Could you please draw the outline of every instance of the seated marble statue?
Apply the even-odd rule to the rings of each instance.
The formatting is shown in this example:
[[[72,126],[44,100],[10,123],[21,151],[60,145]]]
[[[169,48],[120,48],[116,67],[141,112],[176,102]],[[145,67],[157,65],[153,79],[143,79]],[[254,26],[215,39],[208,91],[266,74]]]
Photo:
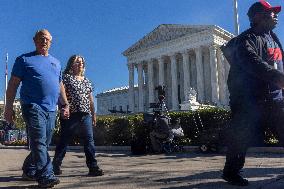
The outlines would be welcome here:
[[[189,102],[192,104],[199,104],[197,101],[197,92],[192,88],[190,88],[189,93]]]
[[[201,103],[197,102],[197,92],[192,88],[190,88],[190,89],[185,97],[185,101],[181,104],[180,103],[181,110],[195,110],[199,108],[200,104]]]

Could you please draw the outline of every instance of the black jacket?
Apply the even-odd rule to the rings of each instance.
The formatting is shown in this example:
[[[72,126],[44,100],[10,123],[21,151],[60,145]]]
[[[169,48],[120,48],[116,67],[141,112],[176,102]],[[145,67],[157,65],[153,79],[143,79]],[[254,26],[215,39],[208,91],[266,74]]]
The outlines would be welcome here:
[[[267,42],[262,33],[256,33],[251,29],[247,30],[231,40],[225,47],[221,48],[231,67],[230,68],[227,84],[229,89],[230,95],[230,100],[247,100],[251,101],[255,100],[257,101],[262,100],[269,99],[269,87],[275,84],[280,81],[284,81],[284,75],[281,71],[277,70],[271,65],[267,61]],[[278,38],[272,31],[271,36],[280,48],[283,56],[283,50]]]

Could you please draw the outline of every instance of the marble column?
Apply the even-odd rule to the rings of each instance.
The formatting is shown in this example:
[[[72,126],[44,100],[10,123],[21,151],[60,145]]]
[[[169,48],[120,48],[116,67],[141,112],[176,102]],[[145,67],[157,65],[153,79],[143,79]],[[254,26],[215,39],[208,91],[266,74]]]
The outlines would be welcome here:
[[[147,66],[148,70],[148,89],[149,103],[153,103],[154,101],[154,80],[153,65],[154,64],[153,60],[149,60],[151,61],[148,61],[148,68]]]
[[[147,108],[149,104],[149,98],[148,93],[149,95],[149,90],[147,89],[149,89],[148,85],[149,85],[148,67],[148,65],[147,65],[149,61],[146,62],[146,60],[143,65],[144,80],[143,95],[143,99],[144,103],[146,106]]]
[[[202,54],[202,47],[199,47],[195,49],[196,59],[196,70],[197,92],[197,97],[198,101],[203,102],[204,102],[204,93],[205,95],[204,88],[204,82],[203,71]]]
[[[129,111],[131,111],[133,113],[135,110],[134,92],[134,64],[132,63],[128,63],[129,77],[129,91],[128,96],[129,94],[128,98],[129,102]]]
[[[222,56],[223,63],[225,67],[225,78],[226,84],[225,82],[226,96],[226,105],[229,105],[229,96],[230,96],[227,83],[229,71],[230,69],[230,65],[224,56]]]
[[[158,57],[157,61],[158,59],[159,74],[159,79],[158,81],[159,85],[163,86],[165,83],[165,78],[164,74],[165,76],[164,69],[164,63],[162,57]]]
[[[146,64],[143,66],[144,79],[144,83],[147,87],[148,85],[148,67]]]
[[[218,80],[218,76],[217,59],[217,51],[216,46],[213,45],[209,47],[210,61],[210,66],[211,84],[211,102],[217,105],[219,104],[219,97],[218,90],[219,92]]]
[[[174,54],[170,56],[171,66],[171,78],[172,86],[171,90],[172,96],[172,110],[177,110],[179,109],[178,98],[178,89],[177,72],[177,66],[176,55]]]
[[[144,110],[144,101],[143,88],[144,84],[143,71],[143,65],[141,61],[138,65],[138,112],[143,112]]]
[[[188,52],[186,51],[185,50],[182,54],[183,60],[183,74],[184,78],[183,76],[184,83],[183,81],[184,87],[184,93],[185,101],[186,101],[190,100],[188,98],[189,93],[188,95],[190,88],[190,74],[189,65],[190,61]]]
[[[219,100],[221,104],[222,105],[226,105],[226,89],[225,84],[226,86],[225,73],[225,63],[224,65],[222,54],[220,48],[218,48],[217,51],[217,62],[218,74],[219,72],[218,77],[219,93]]]

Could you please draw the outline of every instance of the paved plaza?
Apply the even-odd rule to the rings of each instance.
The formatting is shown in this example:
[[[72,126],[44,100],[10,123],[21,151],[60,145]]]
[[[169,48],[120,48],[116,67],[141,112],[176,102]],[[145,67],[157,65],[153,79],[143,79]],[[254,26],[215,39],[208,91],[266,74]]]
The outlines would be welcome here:
[[[63,163],[63,173],[60,177],[61,183],[54,188],[78,189],[76,188],[115,189],[183,189],[232,189],[236,188],[251,189],[284,189],[284,173],[284,153],[249,153],[244,173],[251,183],[248,187],[238,187],[229,185],[220,178],[223,165],[225,160],[223,155],[217,154],[211,154],[189,153],[165,155],[166,154],[155,155],[134,156],[128,153],[98,153],[97,157],[100,167],[105,170],[105,175],[101,177],[90,177],[86,176],[88,170],[85,164],[85,158],[83,151],[69,151],[66,156]],[[30,181],[23,181],[21,178],[21,166],[24,159],[30,151],[23,149],[0,149],[0,189],[38,188],[36,182]],[[50,151],[52,157],[55,151]]]

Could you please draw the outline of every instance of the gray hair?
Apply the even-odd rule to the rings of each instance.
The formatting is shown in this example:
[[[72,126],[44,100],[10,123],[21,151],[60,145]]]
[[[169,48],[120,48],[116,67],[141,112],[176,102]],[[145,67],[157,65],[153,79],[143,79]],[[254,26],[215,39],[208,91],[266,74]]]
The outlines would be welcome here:
[[[46,32],[49,34],[51,39],[49,40],[52,40],[52,36],[48,30],[46,29],[39,29],[41,30],[37,30],[34,36],[35,39],[38,35],[43,33]]]

